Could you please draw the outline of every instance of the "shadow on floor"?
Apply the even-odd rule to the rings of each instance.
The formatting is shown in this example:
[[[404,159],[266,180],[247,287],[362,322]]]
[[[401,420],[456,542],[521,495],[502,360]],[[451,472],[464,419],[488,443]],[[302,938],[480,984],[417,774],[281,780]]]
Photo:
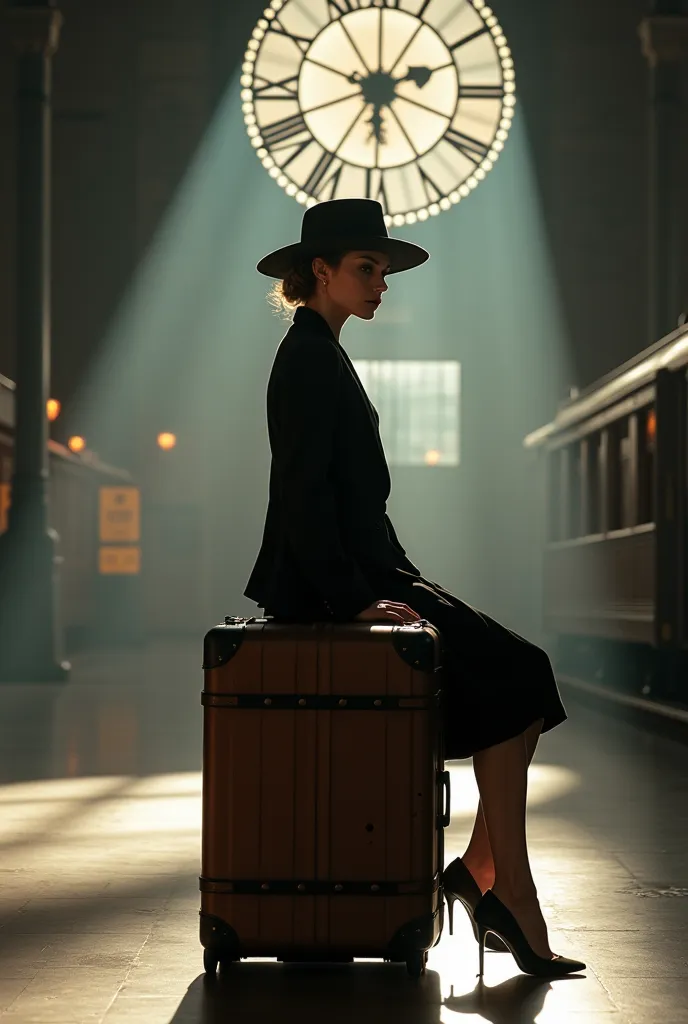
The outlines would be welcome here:
[[[403,965],[358,963],[347,965],[307,965],[255,962],[237,964],[215,978],[199,977],[191,985],[170,1024],[253,1024],[257,1021],[278,1021],[282,1024],[380,1024],[439,1024],[443,1004],[454,1013],[476,1015],[495,1024],[532,1024],[540,1013],[551,986],[548,981],[522,975],[491,988],[478,985],[472,992],[456,996],[453,991],[443,1003],[439,974],[431,969],[418,981],[409,978]]]
[[[533,1024],[544,1008],[546,998],[552,987],[549,981],[526,975],[517,975],[494,987],[489,987],[478,984],[472,992],[456,995],[452,986],[449,997],[444,1000],[444,1005],[454,1013],[478,1016],[483,1020],[492,1024]],[[581,979],[564,979],[568,982]]]
[[[171,1024],[253,1024],[257,1021],[278,1021],[282,1024],[353,1024],[393,1024],[439,1024],[441,1004],[440,977],[435,971],[428,971],[419,981],[409,978],[404,965],[375,963],[309,965],[256,962],[232,965],[228,972],[215,978],[200,977],[192,983]]]

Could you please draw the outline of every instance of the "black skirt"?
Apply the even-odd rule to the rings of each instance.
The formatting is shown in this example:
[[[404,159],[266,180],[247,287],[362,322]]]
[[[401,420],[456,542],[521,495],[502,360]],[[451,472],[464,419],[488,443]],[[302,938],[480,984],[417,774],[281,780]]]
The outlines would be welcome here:
[[[567,719],[548,655],[543,650],[482,612],[465,603],[436,583],[401,569],[372,571],[366,568],[365,575],[380,598],[405,603],[439,629],[443,653],[443,688],[445,755],[446,759],[462,759],[521,734],[536,720],[543,719],[542,732],[547,732]],[[313,621],[328,618],[321,604],[311,609],[301,608],[296,612],[266,608],[265,613],[287,621]]]
[[[405,603],[440,630],[443,652],[443,673],[446,759],[461,759],[520,734],[536,720],[543,719],[542,732],[547,731],[564,722],[567,717],[548,656],[545,651],[485,614],[457,598],[438,584],[398,569],[375,576],[371,581],[382,598]]]

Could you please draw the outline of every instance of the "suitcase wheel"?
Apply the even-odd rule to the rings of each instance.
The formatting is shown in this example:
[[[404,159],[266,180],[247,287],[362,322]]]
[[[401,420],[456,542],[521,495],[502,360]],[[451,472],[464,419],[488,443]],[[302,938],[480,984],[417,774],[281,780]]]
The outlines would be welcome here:
[[[427,961],[427,952],[414,951],[408,955],[406,960],[407,972],[412,978],[420,978],[425,972]]]
[[[211,949],[205,948],[203,954],[203,964],[206,975],[212,977],[216,976],[218,965],[221,974],[226,973],[231,967],[234,962],[234,958],[224,955],[219,955]]]
[[[206,974],[213,975],[217,974],[217,969],[219,962],[219,957],[211,950],[206,948],[203,952],[203,964]]]
[[[211,949],[205,948],[203,955],[203,961],[204,969],[207,975],[214,976],[217,972],[218,964],[221,973],[226,972],[231,966],[234,961],[233,958],[221,955],[219,955]]]

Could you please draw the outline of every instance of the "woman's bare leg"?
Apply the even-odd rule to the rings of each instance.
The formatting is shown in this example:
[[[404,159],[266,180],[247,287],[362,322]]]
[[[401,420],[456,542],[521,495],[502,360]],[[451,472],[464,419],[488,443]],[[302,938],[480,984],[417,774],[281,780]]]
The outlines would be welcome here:
[[[483,811],[482,801],[480,799],[470,841],[461,859],[470,872],[483,893],[493,885],[495,878],[495,868]],[[523,735],[526,749],[526,760],[527,766],[531,763],[541,731],[543,720],[539,719],[530,725]]]
[[[473,758],[474,769],[480,793],[486,826],[495,867],[495,880],[491,890],[513,913],[531,946],[538,955],[549,958],[553,955],[549,946],[546,925],[540,909],[528,857],[526,837],[527,753],[524,733],[516,737],[476,753]]]

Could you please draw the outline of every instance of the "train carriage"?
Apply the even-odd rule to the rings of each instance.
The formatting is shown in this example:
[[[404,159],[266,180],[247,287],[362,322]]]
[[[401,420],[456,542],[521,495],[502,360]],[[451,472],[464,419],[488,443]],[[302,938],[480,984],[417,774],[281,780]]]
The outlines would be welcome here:
[[[688,329],[685,325],[563,403],[553,421],[525,437],[524,447],[538,451],[544,509],[543,607],[545,631],[553,642],[554,661],[559,674],[597,680],[635,694],[688,704],[686,593],[686,498]]]

